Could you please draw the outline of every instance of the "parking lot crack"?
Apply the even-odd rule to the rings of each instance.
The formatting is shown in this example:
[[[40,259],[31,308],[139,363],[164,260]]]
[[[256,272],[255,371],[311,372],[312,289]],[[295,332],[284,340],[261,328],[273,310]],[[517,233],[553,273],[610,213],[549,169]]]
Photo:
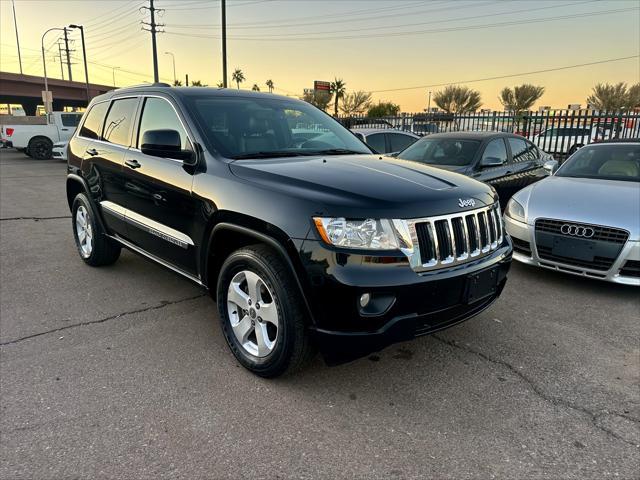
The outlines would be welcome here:
[[[14,345],[24,341],[38,337],[71,329],[86,326],[102,323],[112,320],[115,320],[133,314],[162,309],[168,306],[177,304],[197,299],[207,295],[206,293],[201,293],[201,294],[185,298],[172,301],[165,301],[159,304],[127,311],[106,317],[94,320],[80,322],[49,330],[28,335],[4,342],[0,343],[0,347]]]
[[[67,219],[71,218],[70,214],[65,216],[60,216],[42,217],[30,216],[10,217],[0,218],[0,221],[13,221],[30,220],[37,221],[44,220]]]
[[[639,446],[637,442],[630,441],[624,438],[612,430],[601,424],[600,419],[605,416],[609,415],[624,418],[633,422],[639,422],[634,418],[626,415],[608,411],[595,413],[587,408],[573,403],[565,399],[556,397],[548,394],[539,387],[536,383],[517,368],[503,360],[493,358],[482,352],[460,344],[456,341],[448,340],[435,334],[431,336],[440,342],[452,347],[477,356],[490,363],[504,367],[527,384],[532,391],[541,399],[557,407],[563,407],[580,413],[589,418],[590,422],[594,427],[612,437],[627,444],[637,448]]]

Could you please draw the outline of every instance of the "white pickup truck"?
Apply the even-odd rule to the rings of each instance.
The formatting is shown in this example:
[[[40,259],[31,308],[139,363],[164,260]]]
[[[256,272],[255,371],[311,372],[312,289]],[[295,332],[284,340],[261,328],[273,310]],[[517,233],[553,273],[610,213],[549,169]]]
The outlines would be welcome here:
[[[81,112],[52,112],[47,115],[47,124],[15,124],[3,125],[0,135],[5,143],[10,144],[15,148],[36,159],[48,159],[52,157],[52,150],[55,143],[69,140],[73,134],[82,116]]]

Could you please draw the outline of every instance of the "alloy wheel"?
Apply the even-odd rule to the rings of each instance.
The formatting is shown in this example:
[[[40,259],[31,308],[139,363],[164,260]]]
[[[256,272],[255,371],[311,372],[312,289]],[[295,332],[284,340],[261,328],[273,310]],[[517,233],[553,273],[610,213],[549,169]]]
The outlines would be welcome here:
[[[77,208],[75,217],[76,231],[80,252],[83,257],[87,258],[91,255],[93,248],[93,233],[88,211],[84,206],[81,205]]]
[[[247,270],[243,270],[234,275],[228,287],[227,302],[227,310],[231,327],[237,340],[246,352],[256,357],[265,357],[271,353],[276,345],[278,336],[279,318],[274,296],[262,278],[254,272]]]

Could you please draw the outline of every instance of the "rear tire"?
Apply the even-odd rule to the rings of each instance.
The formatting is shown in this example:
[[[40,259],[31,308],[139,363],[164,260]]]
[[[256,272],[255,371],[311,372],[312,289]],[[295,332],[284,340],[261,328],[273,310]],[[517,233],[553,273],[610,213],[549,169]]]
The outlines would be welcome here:
[[[228,345],[235,357],[245,368],[262,377],[271,378],[299,370],[316,354],[308,332],[305,310],[300,297],[300,291],[289,269],[277,253],[265,245],[253,245],[236,251],[227,258],[221,268],[217,285],[217,302],[222,329]]]
[[[113,264],[119,258],[121,251],[121,246],[107,236],[95,217],[87,196],[83,193],[78,193],[75,198],[72,205],[72,221],[73,233],[77,249],[80,256],[85,263],[92,266],[101,266]]]
[[[29,144],[27,149],[28,155],[35,159],[42,160],[46,160],[52,158],[52,152],[53,144],[49,138],[43,137],[37,137],[30,140]]]

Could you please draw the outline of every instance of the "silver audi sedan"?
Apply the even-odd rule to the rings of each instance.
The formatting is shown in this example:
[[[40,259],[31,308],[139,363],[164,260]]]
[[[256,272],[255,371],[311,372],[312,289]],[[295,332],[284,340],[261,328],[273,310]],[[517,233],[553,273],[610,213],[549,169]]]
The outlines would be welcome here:
[[[589,145],[578,150],[552,175],[517,192],[508,203],[504,213],[505,229],[513,238],[514,260],[528,264],[591,278],[624,284],[640,286],[640,139],[612,141]]]

